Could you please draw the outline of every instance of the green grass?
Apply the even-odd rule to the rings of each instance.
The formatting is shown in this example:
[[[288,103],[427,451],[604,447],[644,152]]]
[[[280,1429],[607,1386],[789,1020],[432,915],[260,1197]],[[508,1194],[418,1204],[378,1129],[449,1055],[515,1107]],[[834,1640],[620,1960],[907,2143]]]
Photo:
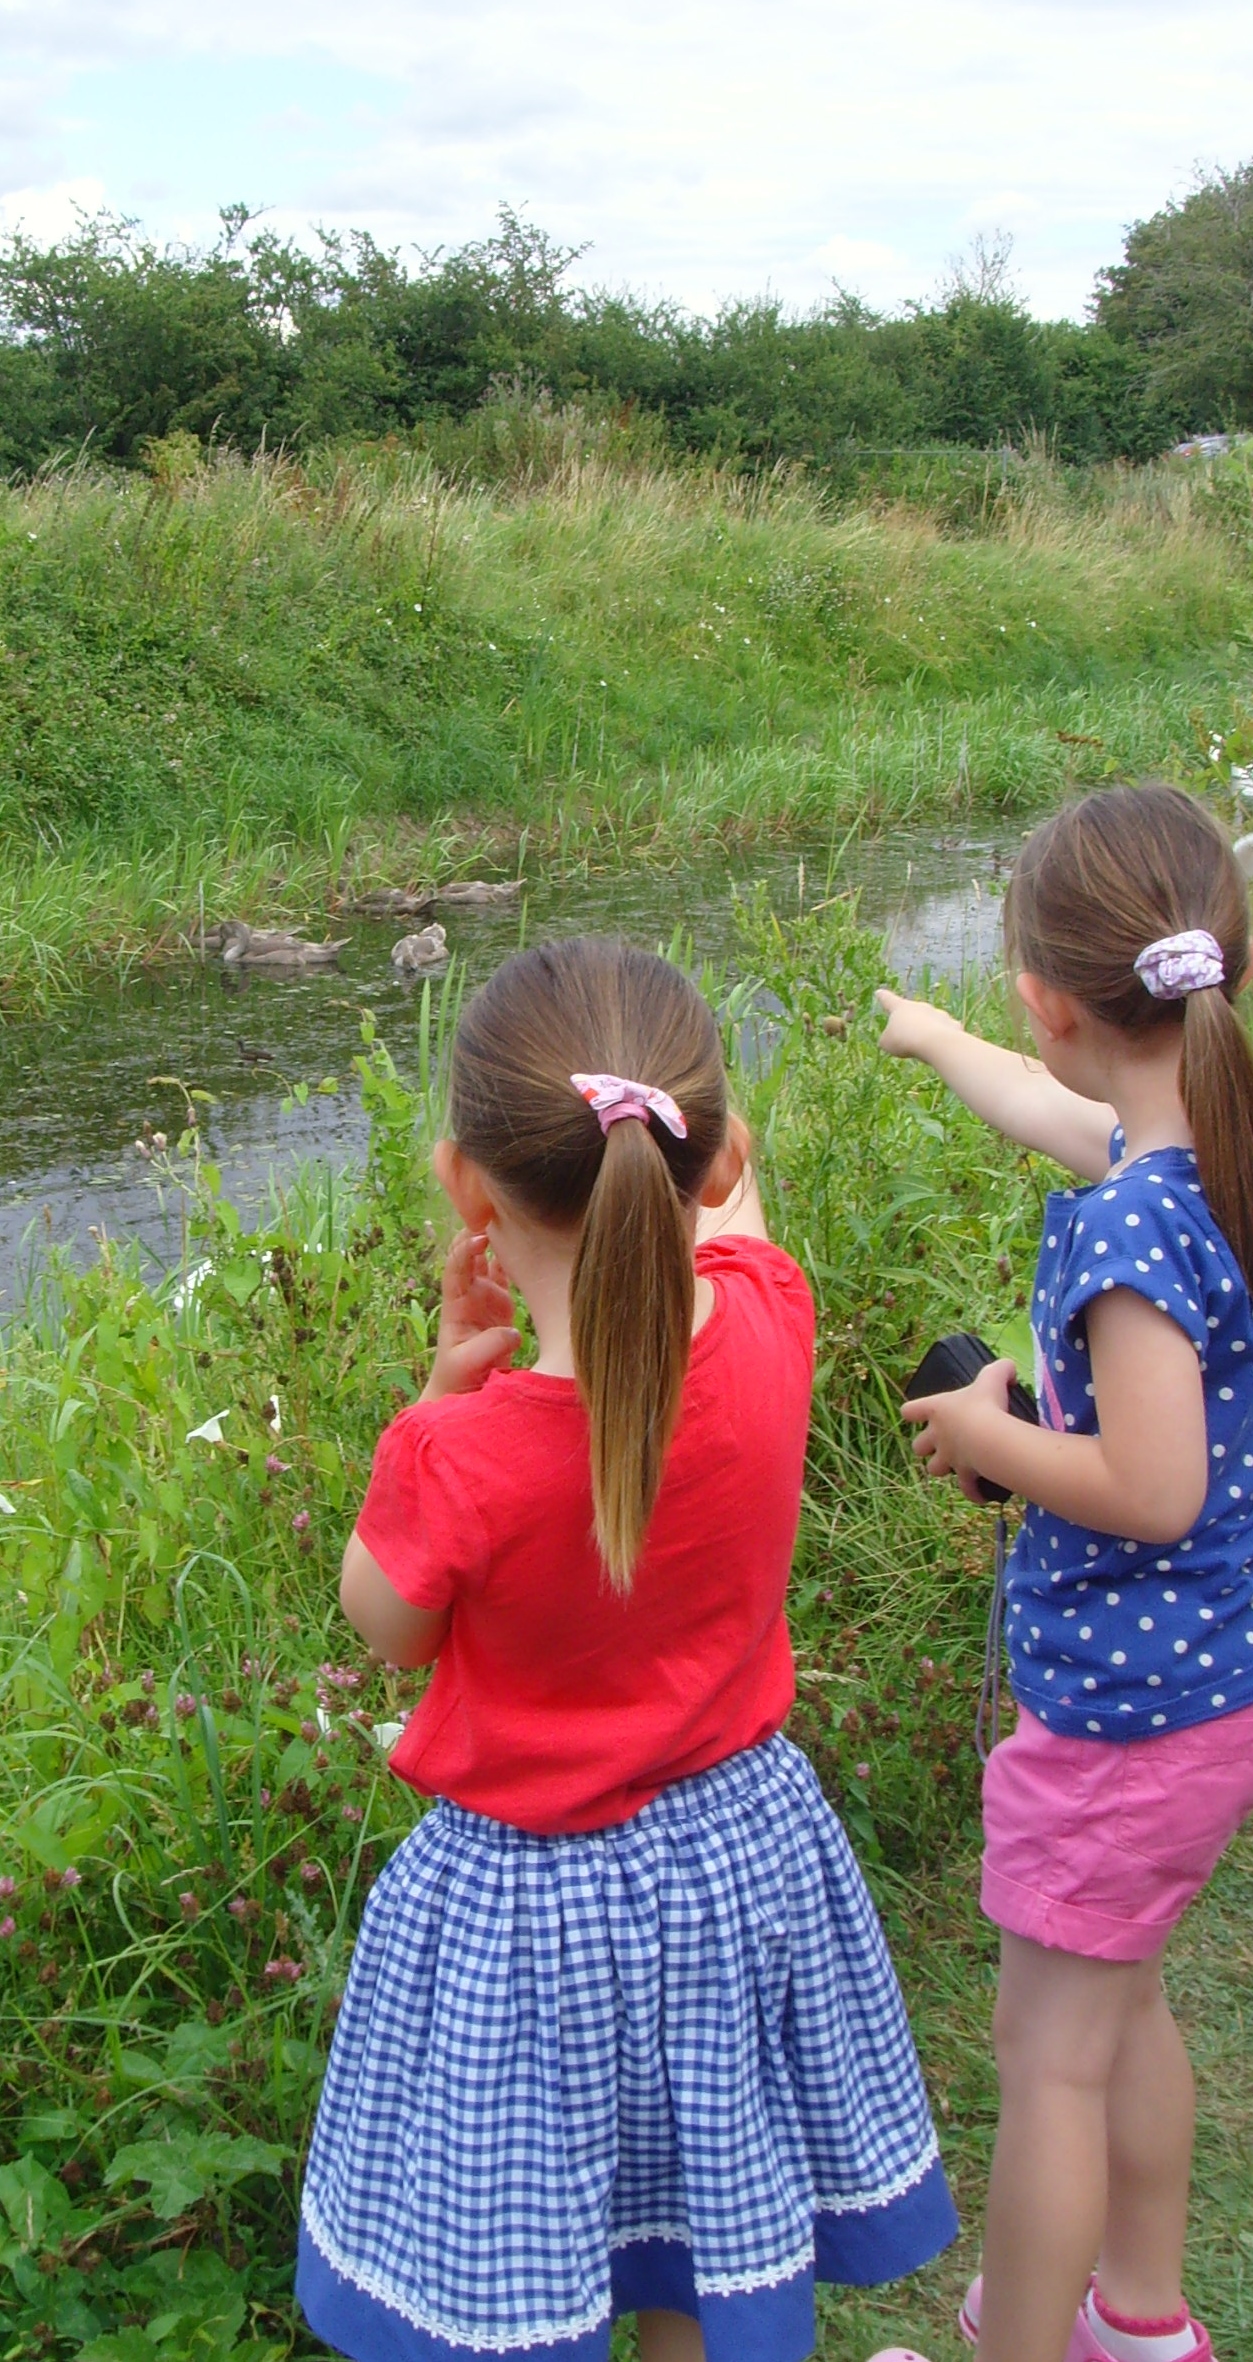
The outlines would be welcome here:
[[[913,509],[844,514],[798,477],[761,480],[572,453],[541,474],[487,488],[443,478],[428,459],[383,453],[317,461],[215,459],[165,486],[74,470],[0,497],[0,999],[38,1006],[93,958],[122,963],[174,942],[198,907],[302,914],[361,877],[442,872],[469,862],[638,857],[710,836],[813,835],[924,816],[1031,809],[1070,781],[1195,764],[1198,728],[1227,728],[1253,675],[1253,586],[1246,553],[1183,475],[1112,476],[1082,500],[1044,465],[987,531],[949,532]]]
[[[88,1272],[56,1271],[0,1345],[0,1877],[0,2073],[0,2352],[87,2362],[274,2362],[315,2351],[295,2317],[289,2290],[300,2160],[353,1932],[372,1875],[414,1820],[414,1799],[384,1774],[369,1728],[411,1704],[422,1679],[373,1671],[334,1605],[337,1565],[381,1423],[421,1385],[433,1334],[438,1262],[426,1149],[440,1106],[440,1038],[456,986],[443,1006],[427,997],[414,1072],[401,1079],[377,1042],[365,1042],[356,1078],[373,1118],[370,1166],[355,1183],[304,1174],[245,1237],[188,1132],[154,1161],[155,1185],[187,1193],[190,1260],[209,1264],[190,1297],[150,1289],[126,1247],[108,1247]],[[900,1382],[933,1335],[966,1324],[1010,1345],[1021,1327],[1046,1170],[985,1132],[925,1075],[878,1056],[872,1002],[882,951],[843,903],[782,927],[764,907],[746,916],[742,964],[776,995],[783,1038],[770,1071],[738,1075],[777,1232],[810,1271],[818,1304],[819,1362],[802,1528],[790,1601],[801,1697],[792,1726],[844,1816],[879,1898],[907,1989],[965,2226],[961,2248],[904,2288],[823,2300],[822,2362],[853,2362],[906,2334],[940,2362],[958,2362],[952,2310],[972,2263],[995,2104],[987,2040],[994,1945],[976,1909],[977,1777],[971,1735],[990,1579],[989,1523],[950,1489],[917,1482],[898,1422]],[[1222,2352],[1246,2351],[1253,2307],[1248,2248],[1253,2123],[1243,2017],[1250,1953],[1246,1846],[1184,1931],[1171,1974],[1203,2077],[1191,2291]],[[152,1124],[170,1131],[196,1101],[154,1086]],[[829,1010],[850,1013],[843,1039],[821,1031]],[[221,1445],[190,1433],[223,1413]]]

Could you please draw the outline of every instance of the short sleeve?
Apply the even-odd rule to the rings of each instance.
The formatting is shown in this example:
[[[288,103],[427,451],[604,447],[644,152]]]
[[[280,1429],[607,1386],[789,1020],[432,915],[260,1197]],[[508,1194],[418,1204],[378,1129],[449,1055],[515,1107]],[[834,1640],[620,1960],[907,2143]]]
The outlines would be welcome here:
[[[355,1530],[398,1594],[412,1606],[438,1612],[451,1605],[459,1591],[479,1582],[486,1570],[488,1552],[482,1522],[469,1494],[455,1472],[440,1430],[436,1405],[415,1404],[406,1409],[386,1428],[376,1448],[369,1486]]]
[[[755,1323],[764,1324],[761,1334],[784,1335],[802,1359],[807,1372],[812,1376],[815,1324],[813,1297],[802,1269],[790,1255],[770,1241],[743,1233],[727,1233],[701,1243],[695,1252],[697,1273],[733,1287],[744,1305],[752,1303]]]
[[[1168,1175],[1137,1170],[1088,1193],[1082,1220],[1075,1225],[1065,1287],[1059,1310],[1062,1324],[1069,1331],[1094,1299],[1116,1289],[1130,1289],[1176,1322],[1201,1353],[1209,1342],[1202,1228],[1189,1212],[1187,1196]]]

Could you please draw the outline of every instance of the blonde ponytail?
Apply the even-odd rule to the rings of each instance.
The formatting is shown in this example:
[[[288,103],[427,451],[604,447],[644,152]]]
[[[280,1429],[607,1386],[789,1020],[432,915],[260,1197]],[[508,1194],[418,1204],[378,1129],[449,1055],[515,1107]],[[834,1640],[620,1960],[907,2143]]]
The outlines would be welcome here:
[[[692,1249],[683,1207],[662,1150],[648,1126],[634,1119],[611,1126],[586,1215],[572,1281],[571,1334],[576,1374],[589,1416],[596,1537],[612,1586],[627,1592],[661,1481],[665,1456],[679,1410],[689,1354],[694,1300]]]

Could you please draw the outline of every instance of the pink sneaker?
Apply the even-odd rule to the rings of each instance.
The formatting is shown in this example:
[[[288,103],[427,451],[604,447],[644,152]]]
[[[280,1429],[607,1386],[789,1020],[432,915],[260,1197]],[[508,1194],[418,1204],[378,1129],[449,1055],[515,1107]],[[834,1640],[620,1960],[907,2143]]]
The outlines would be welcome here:
[[[1089,2324],[1086,2305],[1080,2308],[1066,2353],[1065,2362],[1114,2362],[1108,2350]],[[981,2311],[982,2279],[980,2275],[971,2283],[959,2314],[959,2326],[964,2338],[973,2346],[977,2343]],[[1202,2324],[1190,2321],[1196,2342],[1190,2362],[1214,2362],[1212,2344]]]
[[[1085,2310],[1081,2315],[1068,2354],[1068,2362],[1112,2362],[1109,2350],[1089,2324]],[[1213,2350],[1207,2331],[1198,2323],[1191,2319],[1189,2324],[1197,2341],[1188,2362],[1213,2362]]]
[[[1093,2345],[1085,2308],[1081,2307],[1066,2351],[1065,2362],[1101,2362],[1101,2350]],[[971,2283],[959,2312],[959,2328],[966,2341],[973,2346],[977,2344],[981,2316],[982,2276],[978,2275]],[[1105,2354],[1103,2362],[1111,2362],[1111,2358]]]

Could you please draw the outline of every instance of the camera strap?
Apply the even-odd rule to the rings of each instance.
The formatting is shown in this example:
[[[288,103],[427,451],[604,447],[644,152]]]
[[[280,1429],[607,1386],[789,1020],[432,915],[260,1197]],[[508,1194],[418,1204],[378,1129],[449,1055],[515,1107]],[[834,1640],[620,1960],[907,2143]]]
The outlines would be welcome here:
[[[1007,1549],[1007,1530],[1004,1512],[999,1510],[995,1522],[995,1582],[986,1635],[983,1675],[975,1728],[975,1746],[980,1763],[984,1765],[999,1739],[1003,1628],[1005,1607]]]

